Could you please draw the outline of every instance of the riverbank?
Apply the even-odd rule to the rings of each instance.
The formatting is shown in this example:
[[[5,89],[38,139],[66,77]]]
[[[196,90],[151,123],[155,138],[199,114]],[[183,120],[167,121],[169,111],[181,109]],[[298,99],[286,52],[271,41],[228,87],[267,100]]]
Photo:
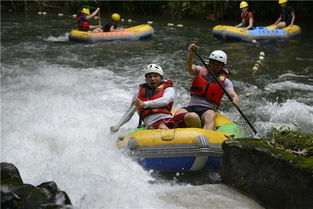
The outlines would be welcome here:
[[[222,182],[235,188],[247,195],[253,198],[267,208],[282,209],[289,209],[296,208],[307,209],[312,208],[313,202],[312,196],[313,192],[313,134],[302,134],[298,132],[287,131],[279,137],[274,137],[270,139],[258,139],[248,138],[226,141],[223,145]]]

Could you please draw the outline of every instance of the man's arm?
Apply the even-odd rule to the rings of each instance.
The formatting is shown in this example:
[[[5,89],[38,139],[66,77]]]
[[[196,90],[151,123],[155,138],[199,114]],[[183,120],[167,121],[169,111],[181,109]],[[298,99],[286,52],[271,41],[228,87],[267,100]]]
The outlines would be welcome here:
[[[193,65],[193,59],[195,52],[193,51],[197,50],[197,46],[194,44],[190,44],[188,48],[188,53],[186,62],[185,66],[185,70],[192,76],[195,76],[198,72],[197,73],[196,69],[195,65]]]
[[[295,18],[295,12],[293,11],[291,12],[292,18],[291,22],[289,26],[293,26],[296,16]]]
[[[175,93],[175,89],[173,87],[169,87],[167,88],[166,88],[164,93],[162,97],[154,100],[151,100],[143,102],[144,103],[144,107],[161,107],[166,105],[174,101]]]
[[[237,25],[233,27],[242,27],[243,25],[243,21],[245,20],[242,19],[241,23],[240,23]]]
[[[239,102],[240,100],[238,95],[235,91],[234,89],[230,89],[226,91],[228,92],[227,93],[231,96],[232,100],[232,104],[236,106],[239,106]]]
[[[95,17],[100,10],[100,8],[97,8],[94,12],[86,17],[87,21],[88,20],[92,18]]]
[[[239,106],[239,102],[240,100],[238,95],[235,91],[233,85],[233,84],[228,78],[225,80],[224,87],[225,89],[232,99],[233,100],[232,103],[233,105],[238,106]]]
[[[249,25],[243,29],[247,30],[251,29],[253,26],[253,17],[250,17],[249,20]]]
[[[280,22],[282,17],[281,18],[281,14],[280,16],[274,24],[275,25],[276,25]]]
[[[136,105],[132,104],[135,102],[132,102],[132,103],[127,110],[123,115],[119,121],[115,126],[110,127],[110,132],[113,133],[117,132],[120,128],[121,127],[129,121],[132,117],[136,111]],[[134,94],[132,101],[133,100],[136,98],[137,98],[137,94]]]

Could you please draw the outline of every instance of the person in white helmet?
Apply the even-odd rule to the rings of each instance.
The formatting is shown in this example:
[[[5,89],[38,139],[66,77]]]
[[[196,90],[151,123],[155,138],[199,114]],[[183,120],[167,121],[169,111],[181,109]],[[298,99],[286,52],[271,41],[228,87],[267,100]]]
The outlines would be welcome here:
[[[188,54],[186,63],[185,68],[190,75],[194,77],[190,91],[191,97],[190,101],[187,107],[185,107],[177,111],[176,114],[180,114],[186,112],[195,112],[198,116],[202,123],[204,129],[213,130],[215,121],[217,108],[219,107],[222,98],[224,94],[224,90],[220,87],[214,78],[205,66],[197,66],[193,64],[193,58],[195,54],[197,47],[195,44],[190,44],[188,48]],[[234,90],[232,82],[228,78],[231,74],[227,71],[223,69],[227,62],[227,57],[226,53],[220,50],[215,50],[210,54],[209,59],[208,66],[211,70],[216,76],[227,92],[232,98],[232,104],[238,106],[239,104],[239,98],[238,94]]]
[[[186,113],[186,112],[173,116],[171,113],[175,95],[175,91],[173,87],[173,83],[170,81],[163,80],[163,75],[164,75],[162,67],[156,64],[149,64],[144,70],[145,79],[145,83],[139,85],[139,88],[133,97],[131,105],[128,109],[126,113],[121,118],[117,125],[110,127],[111,133],[117,132],[121,126],[128,122],[134,114],[136,110],[140,118],[139,126],[143,122],[148,128],[153,129],[166,129],[173,128],[196,127],[200,127],[201,124],[200,121],[195,113]]]

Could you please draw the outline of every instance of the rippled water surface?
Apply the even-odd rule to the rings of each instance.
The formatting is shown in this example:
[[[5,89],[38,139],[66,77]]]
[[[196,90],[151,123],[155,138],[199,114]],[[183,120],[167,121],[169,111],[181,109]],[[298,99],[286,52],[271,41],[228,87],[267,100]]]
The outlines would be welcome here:
[[[61,189],[67,191],[75,207],[83,209],[92,208],[263,208],[252,200],[222,184],[205,184],[205,180],[197,184],[172,180],[159,180],[122,154],[115,146],[116,135],[109,135],[109,127],[117,122],[129,104],[133,93],[137,85],[145,80],[142,74],[145,64],[158,63],[164,68],[166,78],[174,82],[177,93],[175,109],[188,104],[191,79],[184,71],[184,64],[188,45],[193,42],[197,43],[200,55],[206,58],[212,50],[223,49],[229,56],[227,67],[233,74],[232,80],[241,99],[241,110],[264,138],[270,134],[274,127],[296,123],[306,132],[312,132],[313,118],[313,85],[312,28],[302,26],[303,32],[300,37],[290,40],[257,43],[247,42],[229,42],[218,40],[212,37],[211,30],[215,23],[198,20],[169,21],[165,18],[132,18],[134,22],[121,24],[125,27],[140,24],[152,19],[155,32],[150,40],[133,42],[97,43],[92,44],[69,42],[67,38],[70,29],[76,26],[73,17],[58,17],[51,14],[47,16],[6,15],[1,21],[1,101],[2,105],[1,126],[2,130],[1,145],[1,161],[14,163],[19,169],[24,182],[36,184],[46,181],[55,181]],[[237,110],[229,105],[226,97],[220,110],[245,128],[248,136],[254,135]],[[252,68],[261,51],[265,52],[265,58],[259,71],[253,73]],[[136,116],[120,130],[126,132],[137,125],[138,116]],[[170,22],[183,24],[183,28],[166,26]],[[196,64],[201,64],[199,60],[195,58]]]

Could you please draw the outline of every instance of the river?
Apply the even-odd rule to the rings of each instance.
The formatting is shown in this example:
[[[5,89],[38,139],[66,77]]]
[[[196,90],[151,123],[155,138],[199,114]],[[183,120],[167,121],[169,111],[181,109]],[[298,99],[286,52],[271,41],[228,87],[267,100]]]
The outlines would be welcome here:
[[[183,71],[188,45],[193,42],[198,43],[200,56],[207,57],[212,50],[223,49],[229,56],[227,67],[233,73],[232,80],[236,90],[241,98],[241,109],[263,138],[269,136],[276,126],[289,126],[294,123],[300,126],[303,132],[312,132],[313,118],[313,85],[312,28],[303,26],[303,32],[300,37],[290,40],[257,43],[247,42],[228,42],[213,38],[211,32],[212,26],[222,23],[199,20],[187,20],[175,21],[164,18],[144,18],[128,17],[134,21],[121,23],[125,27],[153,21],[154,36],[147,41],[106,43],[77,43],[69,42],[67,37],[71,28],[75,27],[75,20],[69,15],[62,17],[50,13],[46,16],[17,14],[6,14],[1,21],[1,161],[16,164],[25,183],[37,185],[46,181],[55,181],[61,189],[67,192],[75,208],[86,209],[127,208],[168,208],[175,209],[198,208],[220,209],[245,208],[257,209],[262,207],[254,201],[223,184],[200,182],[177,181],[178,177],[170,179],[160,179],[146,171],[118,150],[115,145],[117,135],[110,135],[109,127],[117,123],[129,104],[133,93],[138,84],[144,81],[143,68],[149,63],[158,63],[164,68],[166,78],[174,82],[177,95],[175,109],[187,104],[189,97],[188,90],[192,79]],[[238,111],[224,98],[220,111],[244,127],[249,137],[254,135]],[[266,55],[259,71],[253,73],[252,68],[262,50]],[[138,119],[137,115],[121,129],[121,133],[125,133],[137,125]],[[170,22],[184,27],[168,27]],[[195,57],[195,63],[201,65],[200,61]]]

